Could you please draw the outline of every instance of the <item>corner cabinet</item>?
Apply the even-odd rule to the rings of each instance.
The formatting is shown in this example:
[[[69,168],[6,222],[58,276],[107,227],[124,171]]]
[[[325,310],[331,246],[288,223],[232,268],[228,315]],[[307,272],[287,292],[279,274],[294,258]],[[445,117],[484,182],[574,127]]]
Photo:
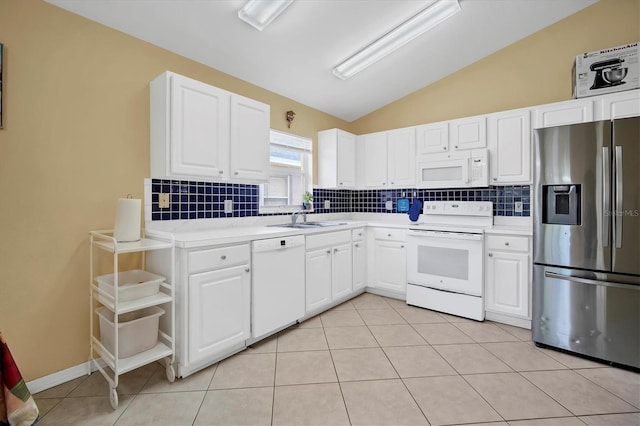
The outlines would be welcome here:
[[[269,143],[270,109],[268,105],[243,97],[193,79],[166,71],[150,83],[150,142],[151,178],[221,180],[235,179],[256,182],[266,180],[269,161]]]
[[[406,276],[406,231],[403,229],[389,228],[373,228],[373,280],[372,287],[382,290],[386,290],[399,294],[406,294],[406,287],[407,281]]]
[[[352,189],[356,187],[356,158],[355,149],[356,137],[355,135],[339,129],[330,129],[318,132],[318,187],[323,188],[336,189]]]
[[[367,284],[367,257],[366,234],[365,228],[352,229],[352,242],[353,264],[353,289],[354,291],[365,288]]]
[[[492,114],[487,117],[488,125],[487,131],[488,135],[488,145],[490,152],[490,166],[491,172],[490,183],[496,185],[531,183],[531,113],[529,109],[521,109]]]
[[[531,253],[531,238],[527,236],[505,235],[496,235],[492,234],[485,237],[485,269],[486,273],[485,286],[486,293],[485,304],[488,319],[495,320],[518,326],[530,328],[531,314],[531,264],[532,260]]]

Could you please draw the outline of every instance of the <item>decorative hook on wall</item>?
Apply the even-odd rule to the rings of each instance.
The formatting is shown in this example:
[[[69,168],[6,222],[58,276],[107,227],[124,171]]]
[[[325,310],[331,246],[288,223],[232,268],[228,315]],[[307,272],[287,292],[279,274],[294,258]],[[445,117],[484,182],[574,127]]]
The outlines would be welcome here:
[[[295,112],[291,110],[290,110],[286,112],[286,119],[288,123],[288,128],[290,128],[291,124],[292,121],[294,120]]]

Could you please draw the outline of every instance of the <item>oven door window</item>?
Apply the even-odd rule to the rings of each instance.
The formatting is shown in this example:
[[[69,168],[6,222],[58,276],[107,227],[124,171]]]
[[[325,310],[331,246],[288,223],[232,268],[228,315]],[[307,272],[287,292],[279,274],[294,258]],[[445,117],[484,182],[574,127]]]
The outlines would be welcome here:
[[[469,251],[465,249],[446,248],[429,246],[418,246],[418,255],[417,268],[419,274],[425,274],[451,278],[462,280],[468,280],[469,276]]]
[[[483,248],[482,237],[475,239],[448,237],[415,236],[411,235],[407,239],[408,245],[407,272],[408,282],[412,284],[471,295],[481,296],[483,287]]]

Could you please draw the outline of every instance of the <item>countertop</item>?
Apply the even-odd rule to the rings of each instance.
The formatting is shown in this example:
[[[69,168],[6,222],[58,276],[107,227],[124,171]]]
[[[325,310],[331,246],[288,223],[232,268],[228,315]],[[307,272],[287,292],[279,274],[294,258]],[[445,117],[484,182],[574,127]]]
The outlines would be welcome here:
[[[335,222],[345,223],[340,225],[311,228],[288,228],[268,225],[288,222],[289,216],[271,217],[262,223],[256,220],[248,221],[222,221],[212,222],[184,221],[184,222],[147,225],[145,232],[148,237],[164,238],[167,232],[172,234],[175,239],[176,247],[183,248],[195,248],[208,246],[244,243],[256,240],[296,235],[308,235],[354,229],[367,226],[403,229],[408,229],[412,224],[405,215],[373,214],[355,214],[348,218],[341,216],[335,216],[314,215],[312,221]],[[531,224],[526,222],[521,224],[501,223],[485,229],[486,234],[503,234],[532,236]]]

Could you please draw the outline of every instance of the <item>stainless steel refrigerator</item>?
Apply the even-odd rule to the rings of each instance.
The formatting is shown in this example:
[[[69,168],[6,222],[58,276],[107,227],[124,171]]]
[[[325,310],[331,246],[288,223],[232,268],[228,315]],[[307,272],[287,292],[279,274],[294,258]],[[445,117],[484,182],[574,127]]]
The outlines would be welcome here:
[[[640,117],[555,127],[536,130],[534,146],[535,163],[534,186],[534,245],[532,333],[534,342],[582,354],[623,365],[640,368]]]

